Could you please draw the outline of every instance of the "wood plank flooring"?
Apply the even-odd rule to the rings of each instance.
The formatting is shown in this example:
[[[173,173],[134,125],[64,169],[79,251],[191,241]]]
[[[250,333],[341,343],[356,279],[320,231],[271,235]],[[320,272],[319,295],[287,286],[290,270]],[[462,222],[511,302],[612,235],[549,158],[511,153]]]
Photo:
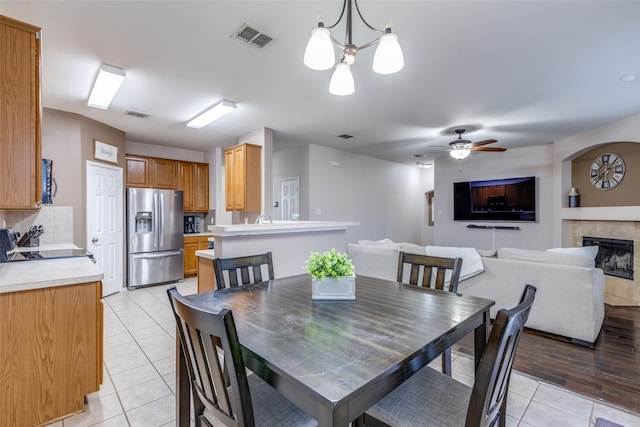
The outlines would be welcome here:
[[[640,414],[640,307],[615,307],[606,305],[603,327],[593,349],[586,348],[530,331],[526,331],[521,340],[514,364],[514,369],[537,378],[543,381],[625,409]],[[469,336],[453,349],[473,356],[473,339]]]

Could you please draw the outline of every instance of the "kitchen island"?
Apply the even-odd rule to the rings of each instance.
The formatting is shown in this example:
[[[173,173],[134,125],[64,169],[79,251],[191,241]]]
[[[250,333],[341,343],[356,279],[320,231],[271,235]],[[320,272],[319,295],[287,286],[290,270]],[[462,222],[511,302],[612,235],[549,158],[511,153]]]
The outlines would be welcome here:
[[[346,252],[346,233],[347,227],[360,225],[358,222],[340,221],[274,221],[270,223],[252,224],[220,225],[208,226],[209,231],[213,234],[214,246],[213,251],[197,251],[195,255],[199,257],[198,268],[198,292],[215,289],[212,260],[215,252],[215,258],[227,258],[252,255],[268,252],[272,252],[275,278],[294,276],[305,272],[303,268],[310,252],[318,252],[327,251],[334,248],[338,251]]]
[[[31,426],[45,424],[84,410],[85,396],[99,390],[102,379],[103,365],[103,313],[101,283],[103,276],[102,270],[87,257],[20,261],[0,264],[0,377],[2,381],[0,388],[0,412],[7,425]]]

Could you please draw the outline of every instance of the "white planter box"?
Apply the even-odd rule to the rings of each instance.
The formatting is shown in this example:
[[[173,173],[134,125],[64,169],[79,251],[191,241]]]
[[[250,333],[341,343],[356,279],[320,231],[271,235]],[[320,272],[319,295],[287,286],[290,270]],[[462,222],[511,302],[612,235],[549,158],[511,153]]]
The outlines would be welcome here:
[[[327,278],[320,280],[312,280],[312,300],[355,300],[355,276],[344,276],[339,279]]]

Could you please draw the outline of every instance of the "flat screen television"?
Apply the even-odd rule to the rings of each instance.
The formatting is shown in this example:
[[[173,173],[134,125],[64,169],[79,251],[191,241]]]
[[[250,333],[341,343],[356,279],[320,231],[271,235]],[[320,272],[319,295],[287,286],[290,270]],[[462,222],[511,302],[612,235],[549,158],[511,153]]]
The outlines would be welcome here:
[[[454,221],[527,221],[536,222],[536,202],[535,177],[513,178],[481,181],[459,182],[454,183]]]

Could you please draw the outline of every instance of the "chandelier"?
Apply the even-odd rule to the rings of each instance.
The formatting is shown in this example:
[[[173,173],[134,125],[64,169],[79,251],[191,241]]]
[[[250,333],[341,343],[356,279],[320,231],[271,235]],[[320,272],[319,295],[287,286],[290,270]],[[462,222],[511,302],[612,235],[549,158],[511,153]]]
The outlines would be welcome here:
[[[304,64],[313,70],[326,70],[333,67],[334,71],[329,86],[329,91],[336,95],[349,95],[355,92],[355,87],[351,69],[358,51],[376,44],[378,45],[373,60],[373,71],[380,74],[392,74],[402,69],[404,65],[403,54],[396,36],[391,29],[391,21],[386,21],[384,30],[376,29],[367,22],[360,12],[357,0],[344,0],[341,13],[337,21],[332,26],[325,26],[323,17],[318,17],[317,27],[313,29],[304,54]],[[353,5],[361,21],[370,29],[382,35],[361,46],[356,46],[352,39],[352,31]],[[346,21],[345,42],[341,43],[331,35],[329,29],[336,27],[341,21],[345,15],[346,10]],[[342,49],[342,55],[340,61],[335,65],[334,43]]]

